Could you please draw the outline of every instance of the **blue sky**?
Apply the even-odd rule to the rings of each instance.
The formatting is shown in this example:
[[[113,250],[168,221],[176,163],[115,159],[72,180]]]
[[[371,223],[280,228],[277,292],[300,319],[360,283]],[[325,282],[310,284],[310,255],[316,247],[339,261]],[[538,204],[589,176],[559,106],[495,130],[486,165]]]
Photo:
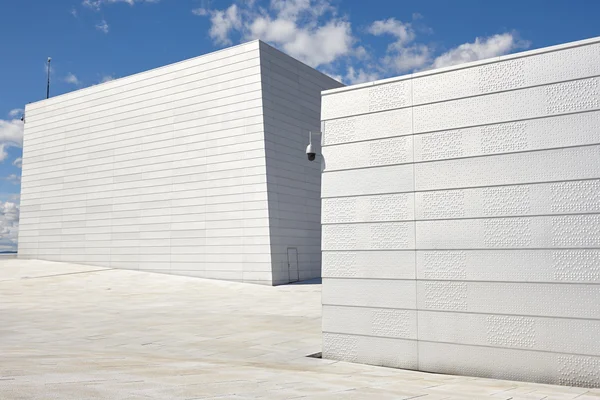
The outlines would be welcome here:
[[[196,56],[259,37],[300,60],[349,84],[404,74],[412,71],[445,66],[514,52],[600,36],[600,0],[522,0],[518,1],[464,0],[370,0],[246,0],[0,0],[0,33],[3,49],[0,59],[0,219],[0,251],[15,247],[18,226],[20,164],[23,126],[19,120],[24,104],[45,98],[45,60],[52,56],[51,95],[56,95]]]

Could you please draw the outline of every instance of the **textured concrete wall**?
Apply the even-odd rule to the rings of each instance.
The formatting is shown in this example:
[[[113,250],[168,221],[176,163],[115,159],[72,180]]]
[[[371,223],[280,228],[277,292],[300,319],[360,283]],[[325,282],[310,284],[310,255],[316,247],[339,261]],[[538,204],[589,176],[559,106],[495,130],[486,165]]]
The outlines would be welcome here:
[[[264,136],[268,125],[263,110],[269,109],[263,96],[262,78],[269,77],[269,70],[261,69],[261,44],[256,41],[28,105],[26,115],[19,243],[19,256],[119,268],[136,269],[201,277],[273,284],[271,245],[281,239],[272,235],[269,217],[271,205],[267,185],[267,152],[270,141]],[[320,106],[320,91],[310,91],[300,100],[318,111]],[[308,174],[304,190],[318,187],[319,177]],[[275,109],[267,118],[276,119],[279,110]],[[288,103],[301,104],[293,98]]]
[[[261,60],[263,91],[263,107],[265,130],[267,181],[271,238],[271,255],[273,266],[273,284],[321,277],[321,246],[320,202],[321,166],[319,162],[308,162],[304,150],[307,144],[309,130],[320,132],[321,91],[344,85],[271,47],[261,41]],[[315,135],[315,143],[319,142],[320,137]]]
[[[326,166],[322,188],[323,307],[324,357],[365,363],[439,372],[586,386],[600,385],[600,39],[594,39],[395,79],[324,92],[322,111],[325,132],[323,154]]]

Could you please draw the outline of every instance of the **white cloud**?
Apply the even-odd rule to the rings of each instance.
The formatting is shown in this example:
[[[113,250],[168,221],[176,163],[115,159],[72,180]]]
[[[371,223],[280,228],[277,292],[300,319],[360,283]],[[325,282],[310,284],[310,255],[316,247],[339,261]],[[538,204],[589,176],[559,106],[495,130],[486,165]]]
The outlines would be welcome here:
[[[77,78],[77,76],[71,73],[68,73],[66,77],[64,79],[65,82],[71,84],[78,86],[81,85],[81,81]]]
[[[114,76],[110,75],[103,75],[101,79],[100,78],[100,83],[108,82],[113,80],[116,79]]]
[[[343,82],[350,84],[356,84],[368,82],[373,81],[380,79],[380,75],[375,72],[368,72],[361,68],[357,69],[351,66],[347,67],[347,72],[343,80]]]
[[[228,45],[233,43],[232,35],[244,40],[261,39],[274,45],[290,55],[314,67],[324,66],[338,60],[343,57],[353,55],[355,39],[352,34],[351,23],[344,18],[338,16],[337,9],[325,0],[271,0],[267,8],[255,7],[253,2],[234,4],[225,9],[215,10],[200,8],[191,11],[196,15],[210,17],[211,25],[209,35],[217,45]]]
[[[73,7],[70,11],[70,13],[73,17],[77,18],[78,17],[78,13],[76,9],[74,8]]]
[[[400,47],[412,41],[415,37],[415,33],[410,23],[404,23],[393,18],[390,18],[385,20],[379,20],[372,23],[368,30],[372,35],[379,36],[387,34],[396,38],[396,42],[389,46],[396,47]]]
[[[19,108],[17,108],[9,111],[8,116],[13,118],[16,117],[20,117],[23,113],[23,109]]]
[[[516,35],[512,33],[499,34],[485,38],[476,38],[474,42],[462,44],[449,50],[441,55],[434,57],[435,50],[434,46],[417,42],[417,35],[412,23],[405,23],[392,18],[372,22],[368,29],[369,33],[376,36],[388,35],[393,37],[393,42],[388,45],[385,56],[381,58],[382,66],[396,73],[404,73],[422,69],[437,68],[474,61],[506,54],[520,47],[527,47],[528,43],[517,40]],[[413,14],[413,22],[424,18],[419,14]],[[420,27],[419,31],[431,33],[431,29],[424,27]]]
[[[132,6],[136,3],[156,3],[161,0],[83,0],[82,5],[95,11],[100,11],[101,7],[109,4],[124,3],[128,4]]]
[[[399,47],[390,54],[386,55],[383,60],[385,64],[392,67],[396,72],[400,73],[422,68],[430,61],[432,50],[427,45],[419,44],[415,44],[408,47]]]
[[[260,39],[273,45],[291,56],[325,72],[334,78],[350,84],[365,82],[410,72],[498,56],[527,45],[516,39],[515,33],[504,33],[485,38],[477,38],[474,42],[461,44],[440,55],[438,46],[423,40],[434,31],[423,23],[425,17],[415,12],[409,22],[401,21],[392,17],[374,21],[363,30],[367,35],[362,42],[354,35],[350,21],[338,9],[331,0],[273,0],[261,3],[254,0],[230,2],[228,6],[217,10],[205,7],[192,9],[192,14],[210,19],[209,35],[216,45],[223,46],[254,39]],[[388,41],[383,51],[373,54],[375,48],[368,43],[368,38],[374,36]]]
[[[109,32],[109,26],[105,20],[103,20],[95,26],[97,30],[98,30],[106,34]]]
[[[232,43],[231,39],[229,39],[229,35],[232,30],[240,30],[242,26],[241,17],[238,13],[238,9],[235,3],[225,10],[213,10],[199,9],[193,10],[194,14],[203,16],[210,15],[211,25],[209,33],[210,37],[219,45],[228,45]]]
[[[446,52],[435,59],[432,65],[433,68],[438,68],[465,63],[504,55],[516,49],[529,47],[529,42],[518,40],[515,34],[511,33],[505,33],[503,34],[498,34],[485,38],[476,38],[474,42],[462,44]]]
[[[0,144],[0,163],[5,162],[3,161],[7,158],[8,154],[6,150],[6,144],[2,143],[4,144]]]
[[[84,0],[82,3],[83,6],[93,9],[97,11],[99,10],[102,3],[102,1],[100,0]]]
[[[7,201],[2,203],[0,200],[0,251],[15,251],[17,248],[17,243],[19,223],[19,206],[18,202]]]
[[[369,26],[368,31],[371,35],[380,36],[388,35],[393,37],[393,42],[388,45],[385,56],[381,58],[384,68],[391,70],[397,73],[401,73],[421,68],[430,62],[432,50],[428,45],[415,43],[416,35],[415,31],[411,23],[407,23],[391,18],[388,19],[375,21]],[[412,17],[421,18],[417,13]]]
[[[0,119],[0,163],[4,162],[8,155],[7,150],[9,147],[13,147],[22,148],[23,138],[23,129],[24,125],[23,122],[17,119],[9,120],[4,120]]]
[[[21,181],[21,177],[15,174],[11,174],[6,177],[2,178],[3,179],[15,185],[20,183]]]
[[[111,4],[124,3],[133,6],[137,3],[157,3],[161,0],[83,0],[81,4],[85,8],[98,12],[104,7]],[[104,19],[94,26],[96,29],[106,34],[109,32],[109,25]],[[77,11],[74,7],[71,11],[71,14],[75,17],[79,16]]]
[[[206,16],[210,15],[210,11],[204,8],[195,8],[197,9],[192,9],[192,13],[195,15],[200,16]]]
[[[22,147],[23,139],[23,122],[17,119],[9,120],[0,120],[0,144],[5,144],[8,146],[18,147]]]
[[[286,41],[274,41],[280,43],[284,51],[314,67],[321,65],[328,64],[343,56],[351,52],[353,41],[351,30],[351,26],[349,22],[337,20],[331,20],[326,25],[311,29],[302,29],[298,31]]]
[[[12,165],[17,167],[18,168],[22,168],[22,157],[18,157],[13,161]]]

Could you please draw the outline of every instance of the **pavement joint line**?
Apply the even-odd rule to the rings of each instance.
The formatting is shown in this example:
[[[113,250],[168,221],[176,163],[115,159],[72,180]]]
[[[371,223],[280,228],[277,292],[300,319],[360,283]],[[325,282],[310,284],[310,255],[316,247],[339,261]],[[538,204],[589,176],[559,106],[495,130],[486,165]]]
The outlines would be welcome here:
[[[492,396],[498,394],[499,394],[513,390],[519,388],[516,386],[509,388],[496,392],[495,392],[491,394]]]
[[[32,277],[28,277],[26,276],[20,278],[23,280],[31,280],[35,279],[53,277],[71,275],[83,274],[95,272],[109,271],[116,270],[113,268],[103,268],[101,269],[91,270],[85,271],[73,272],[69,273],[57,274],[40,276]]]
[[[1,308],[9,310],[6,321],[21,338],[0,342],[0,352],[5,354],[0,375],[0,399],[6,389],[26,394],[53,391],[63,400],[78,400],[82,398],[80,390],[111,399],[133,396],[138,399],[247,398],[251,397],[300,399],[353,397],[362,398],[401,398],[406,400],[449,399],[471,394],[476,398],[516,399],[585,398],[590,394],[600,394],[598,389],[566,389],[553,386],[411,371],[305,357],[321,350],[321,288],[274,291],[270,288],[222,282],[130,271],[115,278],[115,273],[87,275],[83,274],[115,269],[59,263],[50,268],[44,264],[29,264],[14,260],[0,262],[0,272],[12,277],[10,294]],[[68,279],[34,280],[36,274],[42,277],[77,275]],[[106,286],[118,292],[118,298],[106,299]],[[23,279],[24,274],[34,278]]]
[[[64,385],[75,384],[94,383],[109,382],[109,380],[105,379],[101,379],[99,380],[93,380],[73,381],[53,382],[47,382],[43,384],[45,385]]]
[[[442,386],[447,385],[447,383],[441,383],[439,384],[430,386],[423,388],[425,389],[429,389]]]

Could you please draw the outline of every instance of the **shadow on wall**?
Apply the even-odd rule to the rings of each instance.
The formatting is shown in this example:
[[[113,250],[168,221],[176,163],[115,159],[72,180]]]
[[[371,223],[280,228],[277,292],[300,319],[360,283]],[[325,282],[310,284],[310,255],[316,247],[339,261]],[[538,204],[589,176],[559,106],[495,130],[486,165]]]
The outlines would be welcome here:
[[[8,252],[4,253],[0,253],[0,260],[5,259],[10,259],[17,258],[17,253],[15,252]]]
[[[287,284],[288,285],[320,285],[322,282],[322,278],[313,278],[315,279],[311,279],[303,281],[295,282]]]

